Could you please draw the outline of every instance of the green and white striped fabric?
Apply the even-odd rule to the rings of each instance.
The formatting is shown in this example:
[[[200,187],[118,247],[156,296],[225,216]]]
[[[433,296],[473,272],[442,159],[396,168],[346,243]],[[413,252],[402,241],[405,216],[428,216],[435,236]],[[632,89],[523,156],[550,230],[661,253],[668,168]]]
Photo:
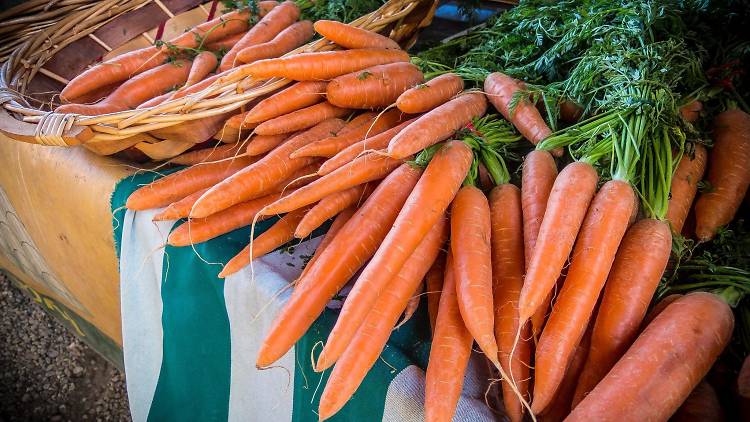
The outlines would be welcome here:
[[[311,369],[312,352],[318,353],[335,321],[337,302],[333,301],[305,336],[273,369],[257,370],[254,365],[257,350],[274,317],[284,304],[289,294],[288,284],[302,271],[303,257],[311,255],[320,237],[275,252],[255,261],[253,266],[223,280],[217,277],[222,265],[243,248],[249,238],[249,229],[241,229],[192,248],[161,247],[176,221],[152,223],[153,212],[133,212],[122,209],[126,198],[137,186],[152,180],[153,176],[140,175],[120,182],[112,198],[115,237],[120,259],[122,324],[127,385],[132,415],[135,421],[228,421],[251,420],[274,421],[313,421],[318,419],[316,409],[328,372],[322,376]],[[424,371],[429,353],[429,329],[423,302],[415,317],[393,333],[385,350],[353,398],[333,420],[346,421],[423,421]],[[470,366],[456,421],[489,421],[497,418],[485,404],[484,393],[489,375],[482,359],[475,359]],[[256,235],[262,233],[273,222],[262,222],[256,230]]]

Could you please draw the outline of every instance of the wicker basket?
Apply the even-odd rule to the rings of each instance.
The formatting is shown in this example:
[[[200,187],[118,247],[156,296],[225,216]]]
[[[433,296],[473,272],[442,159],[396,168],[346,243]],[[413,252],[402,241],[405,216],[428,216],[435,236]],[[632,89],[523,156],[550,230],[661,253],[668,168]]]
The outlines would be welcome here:
[[[170,127],[196,120],[228,115],[258,97],[274,91],[291,82],[285,79],[272,79],[259,83],[248,78],[225,77],[198,93],[166,102],[154,107],[95,116],[51,113],[57,94],[67,81],[101,58],[105,59],[152,43],[159,35],[178,34],[214,15],[217,2],[204,3],[199,0],[64,0],[52,1],[32,0],[0,14],[0,36],[4,41],[0,49],[0,132],[14,140],[44,145],[63,146],[82,145],[101,155],[110,155],[137,145],[153,159],[168,159],[191,146],[174,147],[183,142],[152,134],[170,132]],[[390,0],[380,8],[353,21],[353,25],[386,34],[406,47],[413,43],[418,29],[430,24],[437,0]],[[316,40],[290,53],[331,50],[336,47],[324,40]]]

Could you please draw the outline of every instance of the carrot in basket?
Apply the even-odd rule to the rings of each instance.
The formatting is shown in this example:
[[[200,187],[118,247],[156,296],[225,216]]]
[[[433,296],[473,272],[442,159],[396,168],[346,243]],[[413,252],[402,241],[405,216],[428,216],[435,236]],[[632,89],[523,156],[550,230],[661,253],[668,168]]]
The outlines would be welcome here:
[[[426,112],[448,101],[462,91],[464,87],[464,83],[461,77],[453,73],[446,73],[430,80],[423,84],[418,85],[403,92],[396,100],[396,105],[398,109],[406,113],[413,114]]]
[[[309,128],[327,119],[343,117],[350,113],[350,110],[344,109],[334,106],[327,102],[322,102],[275,118],[262,123],[255,128],[255,133],[261,135],[275,135],[297,131]]]
[[[235,66],[236,58],[237,54],[242,50],[250,46],[263,43],[270,41],[283,30],[297,21],[300,15],[300,9],[293,1],[286,1],[272,9],[235,44],[226,54],[223,58],[219,68],[223,72]]]
[[[387,107],[394,103],[401,94],[408,89],[424,81],[424,76],[418,67],[410,63],[398,62],[375,66],[337,77],[330,81],[327,88],[327,100],[337,106],[341,107],[359,109],[379,109]]]
[[[69,103],[82,104],[92,104],[105,98],[109,95],[115,90],[119,87],[120,83],[118,82],[101,87],[87,93],[78,97],[73,99],[72,101],[68,101]]]
[[[241,202],[258,197],[274,187],[280,182],[297,170],[312,164],[314,160],[308,158],[290,159],[289,154],[307,143],[312,142],[337,131],[344,125],[343,121],[336,119],[329,119],[302,133],[288,140],[252,165],[218,183],[205,193],[194,206],[190,216],[194,218],[203,218]]]
[[[250,27],[250,19],[253,17],[252,12],[248,7],[243,9],[229,12],[209,21],[203,23],[169,41],[167,45],[162,48],[166,51],[169,45],[186,48],[197,48],[201,43],[206,44],[210,44],[235,34],[247,31]],[[275,1],[261,1],[257,3],[258,16],[262,17],[266,15],[279,4]]]
[[[750,119],[750,115],[738,109],[733,109],[720,113],[714,120],[714,146],[709,153],[709,165],[707,179],[710,186],[710,190],[701,194],[695,204],[696,226],[695,232],[699,240],[704,241],[712,239],[720,227],[730,222],[736,213],[750,185]]]
[[[390,142],[387,150],[388,154],[394,158],[403,158],[450,137],[453,133],[471,123],[472,119],[484,115],[487,107],[487,100],[483,94],[476,92],[461,95],[423,115],[396,135]]]
[[[331,224],[328,230],[317,247],[313,255],[306,264],[296,284],[294,285],[299,285],[299,281],[303,280],[309,268],[311,268],[314,263],[322,254],[338,233],[353,216],[357,210],[357,208],[352,206],[339,213]]]
[[[195,84],[191,86],[182,88],[176,91],[169,100],[182,98],[188,95],[193,94],[199,92],[209,86],[219,78],[219,75],[212,75]]]
[[[399,44],[387,37],[381,35],[374,32],[336,21],[328,20],[320,20],[315,22],[314,27],[315,31],[325,38],[346,49],[380,48],[383,49],[400,49]]]
[[[185,87],[192,86],[205,78],[216,69],[218,62],[218,57],[212,52],[208,51],[204,51],[195,56],[186,82],[185,83]]]
[[[705,147],[699,144],[695,144],[693,158],[686,154],[682,158],[672,178],[672,182],[670,195],[668,203],[668,209],[665,218],[670,224],[674,233],[681,233],[682,229],[692,205],[698,190],[698,184],[701,180],[706,169],[707,153]]]
[[[393,226],[373,257],[355,283],[344,304],[339,317],[318,359],[315,369],[319,371],[329,367],[335,362],[358,329],[380,293],[391,279],[395,276],[432,226],[445,212],[458,191],[467,174],[473,159],[473,153],[465,143],[458,141],[449,141],[437,151],[427,167],[424,174],[410,195]]]
[[[596,317],[592,335],[591,344],[586,363],[578,381],[572,406],[577,405],[602,379],[632,343],[637,336],[643,319],[669,259],[672,245],[672,236],[667,223],[653,219],[645,219],[637,222],[628,229],[620,245],[606,283],[604,293]]]
[[[404,163],[383,180],[364,204],[344,226],[316,261],[306,271],[304,279],[298,281],[298,285],[288,302],[274,321],[259,351],[256,366],[260,368],[267,367],[283,356],[304,334],[324,309],[329,301],[373,254],[387,234],[408,196],[419,179],[422,172]]]
[[[278,77],[301,81],[310,80],[329,80],[336,77],[381,64],[410,61],[408,53],[400,50],[372,49],[358,49],[356,50],[330,51],[323,52],[303,53],[281,58],[261,60],[248,65],[239,71],[242,75],[248,75],[258,79],[266,79],[274,77]]]
[[[246,149],[246,154],[249,156],[254,156],[263,154],[272,150],[283,143],[283,142],[290,137],[290,134],[283,134],[279,135],[267,135],[269,136],[257,135],[253,136],[248,143]],[[293,132],[291,136],[295,136]]]
[[[136,109],[142,109],[152,107],[160,104],[169,99],[174,95],[176,91],[170,91],[166,93],[155,97],[137,106]]]
[[[162,221],[175,220],[187,217],[189,214],[190,210],[194,204],[209,188],[204,188],[189,195],[171,204],[165,209],[153,217],[151,221]]]
[[[142,73],[125,82],[106,98],[98,103],[89,105],[75,104],[67,104],[57,107],[55,111],[61,113],[73,113],[85,115],[92,115],[103,114],[132,109],[144,102],[163,93],[176,85],[184,84],[189,74],[191,61],[178,60],[173,63],[165,64]]]
[[[565,369],[569,364],[585,331],[611,268],[618,248],[628,226],[635,202],[635,194],[629,182],[614,179],[604,184],[592,201],[578,236],[567,276],[537,345],[535,356],[535,371],[532,410],[536,415],[544,410],[552,400],[565,374]]]
[[[345,209],[353,205],[363,202],[369,195],[372,191],[374,186],[370,184],[365,184],[333,193],[323,198],[314,206],[310,210],[300,222],[294,233],[295,238],[305,238],[314,230],[320,226],[328,219],[333,217]]]
[[[578,421],[666,421],[679,407],[703,378],[730,340],[734,325],[734,317],[730,308],[722,298],[712,293],[694,292],[676,300],[651,322],[615,366],[584,400],[579,403],[565,420],[569,422]],[[644,398],[658,398],[658,400],[644,400]]]
[[[320,399],[319,412],[319,420],[329,419],[344,406],[361,384],[370,369],[374,365],[384,348],[400,316],[405,310],[425,275],[438,255],[440,249],[447,237],[447,228],[446,219],[442,218],[432,227],[427,235],[405,263],[402,269],[383,292],[335,367],[329,378]]]
[[[236,57],[236,62],[247,63],[251,63],[258,60],[279,57],[303,45],[313,37],[314,33],[313,26],[310,21],[305,20],[293,24],[282,31],[271,40],[267,42],[249,46],[239,51]]]
[[[494,314],[492,281],[492,263],[490,237],[491,227],[489,203],[483,192],[474,186],[465,186],[458,191],[451,205],[451,252],[459,306],[465,325],[485,355],[494,364],[498,364],[498,351],[494,331]]]
[[[304,81],[292,84],[290,87],[283,90],[260,102],[247,113],[245,121],[249,123],[260,123],[310,106],[318,103],[324,100],[327,82],[321,81]]]

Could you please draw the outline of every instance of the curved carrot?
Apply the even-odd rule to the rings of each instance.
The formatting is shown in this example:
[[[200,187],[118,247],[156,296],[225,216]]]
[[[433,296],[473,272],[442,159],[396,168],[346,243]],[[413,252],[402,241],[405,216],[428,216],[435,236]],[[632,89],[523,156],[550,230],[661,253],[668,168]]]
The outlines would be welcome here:
[[[696,226],[695,232],[699,240],[704,241],[712,239],[720,227],[730,222],[736,213],[750,185],[750,123],[750,114],[734,109],[718,114],[714,120],[714,145],[709,154],[709,166],[707,180],[710,185],[710,191],[701,194],[695,204]]]
[[[399,44],[387,37],[381,35],[374,32],[359,28],[340,22],[328,20],[320,20],[315,22],[314,26],[314,30],[325,38],[346,49],[380,48],[381,49],[400,49]]]
[[[233,157],[238,155],[242,145],[242,143],[235,143],[233,144],[225,144],[187,152],[170,159],[170,163],[181,165],[193,165],[213,161],[217,161]]]
[[[672,238],[668,224],[659,220],[645,219],[637,222],[627,231],[619,247],[609,275],[595,321],[589,353],[582,374],[578,380],[573,405],[577,405],[601,380],[637,337],[641,323],[667,264],[671,252]]]
[[[334,78],[327,86],[327,100],[338,107],[361,109],[377,109],[387,107],[395,102],[403,92],[424,80],[424,76],[418,67],[410,63],[399,62],[375,66]]]
[[[249,123],[260,123],[310,106],[318,103],[324,100],[327,82],[317,81],[305,81],[296,83],[285,89],[260,102],[247,113],[245,121]]]
[[[368,184],[364,184],[331,194],[323,198],[314,206],[309,211],[300,222],[294,233],[295,238],[305,238],[314,230],[320,226],[327,220],[350,206],[363,202],[372,190],[372,186]]]
[[[430,80],[423,84],[418,85],[403,92],[396,100],[396,105],[398,109],[406,113],[413,114],[426,112],[448,101],[462,91],[464,87],[464,82],[461,77],[453,73],[446,73]]]
[[[246,147],[246,154],[249,156],[255,156],[263,154],[272,150],[282,144],[285,140],[290,139],[290,134],[281,134],[279,135],[256,135],[251,138]],[[296,136],[293,132],[291,136]]]
[[[344,226],[313,265],[306,272],[304,280],[300,280],[290,299],[274,321],[259,351],[256,364],[259,368],[267,367],[280,358],[299,340],[324,309],[327,303],[374,253],[388,232],[412,189],[419,179],[421,171],[404,164],[383,180],[364,204]]]
[[[275,118],[262,123],[255,128],[255,133],[261,135],[275,135],[293,132],[309,128],[327,119],[344,117],[351,111],[334,106],[327,102],[322,102]]]
[[[721,298],[711,293],[695,292],[684,296],[671,304],[658,316],[649,325],[607,375],[581,403],[566,418],[567,422],[580,421],[665,421],[675,412],[708,371],[730,340],[734,324],[734,318],[730,308]],[[644,400],[644,397],[658,398],[658,400]]]
[[[243,63],[251,63],[258,60],[279,57],[303,45],[313,37],[314,33],[313,26],[310,21],[305,20],[293,24],[283,30],[271,40],[267,42],[249,46],[237,52],[236,61]]]
[[[338,358],[359,327],[384,287],[396,274],[427,233],[432,225],[442,216],[457,193],[468,171],[473,158],[473,153],[467,145],[459,141],[450,141],[438,150],[428,165],[424,174],[410,195],[393,226],[373,257],[355,283],[344,304],[339,317],[317,361],[316,370],[326,369]]]
[[[443,287],[443,278],[445,271],[445,254],[441,254],[425,276],[425,290],[427,297],[427,308],[430,322],[431,332],[434,333],[440,298]]]
[[[484,94],[473,92],[459,96],[421,116],[415,121],[400,132],[390,141],[387,151],[389,155],[395,158],[402,158],[418,152],[425,148],[450,137],[456,131],[464,127],[471,122],[473,118],[482,116],[486,112],[487,102]]]
[[[185,83],[185,87],[192,86],[205,78],[216,69],[218,62],[218,58],[213,52],[207,51],[203,51],[195,57],[186,82]]]
[[[578,236],[567,276],[537,345],[535,357],[535,375],[532,408],[533,413],[540,413],[551,401],[575,352],[575,348],[583,335],[615,258],[615,254],[628,226],[634,203],[634,192],[629,183],[619,180],[612,180],[604,184],[591,203]]]
[[[242,33],[248,30],[250,26],[251,11],[248,7],[243,9],[229,12],[209,21],[203,23],[182,34],[177,37],[170,40],[162,49],[167,52],[169,45],[186,48],[197,48],[202,42],[204,45],[212,43],[238,33]],[[261,1],[257,3],[257,10],[260,17],[264,16],[279,4],[275,1]]]
[[[693,157],[686,155],[683,156],[672,178],[672,182],[668,208],[665,218],[670,224],[674,233],[681,233],[682,229],[692,205],[698,190],[698,184],[701,180],[706,168],[707,152],[704,146],[700,144],[695,144]]]
[[[168,205],[164,210],[157,214],[152,219],[152,221],[162,221],[175,220],[187,217],[189,214],[190,210],[194,204],[209,188],[204,188]]]
[[[680,114],[684,120],[691,123],[697,121],[703,108],[703,104],[697,100],[695,100],[679,108]]]

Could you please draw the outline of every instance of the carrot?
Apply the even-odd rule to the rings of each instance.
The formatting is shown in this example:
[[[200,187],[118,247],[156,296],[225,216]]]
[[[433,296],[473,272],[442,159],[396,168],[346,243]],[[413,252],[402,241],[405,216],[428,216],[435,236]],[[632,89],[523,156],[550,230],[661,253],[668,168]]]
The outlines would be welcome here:
[[[255,133],[259,135],[275,135],[297,131],[312,127],[326,120],[333,118],[345,117],[351,111],[336,107],[327,102],[322,102],[275,118],[262,123],[255,128]]]
[[[592,328],[590,324],[577,347],[573,358],[565,373],[563,380],[559,389],[553,400],[537,419],[542,422],[561,422],[570,412],[572,407],[571,404],[575,390],[577,380],[583,368],[589,349]]]
[[[717,394],[713,387],[704,379],[693,390],[686,399],[669,420],[673,422],[717,421],[721,421],[725,420],[724,413]]]
[[[445,254],[441,254],[437,259],[426,275],[425,280],[425,288],[427,296],[427,308],[430,322],[431,332],[434,333],[440,298],[443,287],[443,276],[445,272]]]
[[[347,208],[337,215],[321,241],[318,245],[313,255],[306,264],[305,267],[300,275],[299,280],[303,279],[309,268],[311,268],[314,263],[322,254],[338,233],[353,216],[358,209],[352,205],[351,207]]]
[[[521,323],[525,323],[539,308],[553,288],[570,253],[577,235],[595,192],[598,178],[596,171],[590,164],[583,162],[575,162],[566,166],[556,178],[548,199],[548,203],[529,265],[519,300],[519,313]]]
[[[607,375],[581,403],[572,412],[565,421],[642,421],[653,420],[665,421],[674,413],[704,376],[730,340],[734,324],[734,319],[731,309],[721,298],[711,293],[695,292],[686,295],[672,303],[658,316],[649,325]],[[647,400],[643,398],[658,398],[658,400]]]
[[[610,272],[595,322],[591,342],[591,346],[583,372],[578,380],[573,406],[577,405],[589,391],[593,389],[625,352],[637,336],[643,319],[669,259],[672,243],[672,238],[668,223],[652,219],[644,219],[634,224],[626,233],[620,245]]]
[[[245,157],[239,157],[234,160],[203,164],[190,167],[171,174],[139,188],[130,195],[126,203],[128,209],[139,211],[166,206],[185,197],[190,194],[202,189],[209,187],[251,164],[252,160]]]
[[[706,165],[707,153],[705,147],[699,144],[695,144],[694,157],[684,155],[681,160],[672,178],[672,183],[667,213],[665,217],[670,224],[674,233],[680,233],[686,220],[694,199],[698,190],[698,184],[702,178],[705,171]]]
[[[152,219],[152,221],[162,221],[175,220],[187,217],[189,214],[190,210],[194,204],[209,188],[204,188],[168,205],[166,209],[155,215]]]
[[[634,192],[628,182],[614,179],[604,184],[593,200],[584,220],[576,242],[571,265],[560,293],[538,342],[535,357],[535,377],[532,409],[533,413],[539,413],[550,403],[564,376],[565,370],[573,356],[576,347],[583,335],[615,258],[615,254],[628,226],[634,203]]]
[[[238,72],[242,75],[248,75],[258,79],[266,79],[274,77],[278,77],[301,81],[328,80],[343,75],[374,66],[383,64],[409,61],[409,54],[400,50],[372,49],[357,49],[353,50],[302,53],[280,58],[260,60],[248,65]]]
[[[364,204],[344,226],[316,261],[308,269],[303,280],[299,280],[298,285],[288,302],[274,321],[259,351],[256,364],[260,368],[269,366],[284,355],[305,332],[324,309],[328,302],[375,252],[388,232],[412,189],[420,178],[421,171],[412,167],[407,164],[403,164],[382,181]]]
[[[404,311],[428,270],[437,257],[440,248],[447,238],[447,226],[445,218],[440,218],[409,258],[402,269],[379,298],[371,311],[337,363],[327,382],[326,386],[321,396],[319,408],[319,420],[328,419],[341,409],[356,391],[371,367],[375,364],[400,316]]]
[[[224,52],[229,50],[245,35],[247,31],[243,31],[206,44],[205,47],[207,50],[217,52],[217,53]]]
[[[745,357],[745,358],[741,367],[737,381],[737,387],[739,395],[744,398],[750,398],[750,357]]]
[[[169,41],[167,45],[163,47],[163,51],[167,49],[169,45],[186,48],[196,48],[203,44],[209,44],[235,34],[244,32],[248,30],[250,26],[250,20],[253,16],[249,8],[239,10],[235,10],[203,23]],[[261,1],[256,4],[258,16],[263,17],[279,4],[275,1]]]
[[[324,176],[354,160],[368,150],[380,150],[386,148],[393,137],[415,120],[415,118],[413,118],[374,136],[364,139],[345,148],[331,158],[325,161],[318,170],[319,175]]]
[[[242,50],[250,46],[268,42],[278,35],[281,31],[290,26],[297,21],[300,15],[300,9],[293,1],[286,1],[272,9],[235,44],[226,54],[223,58],[219,67],[222,72],[234,67],[237,54]]]
[[[258,126],[258,123],[248,123],[246,120],[247,112],[239,113],[232,116],[225,122],[225,127],[233,129],[240,130],[252,129]]]
[[[373,32],[336,21],[326,20],[315,21],[314,30],[325,38],[346,49],[380,48],[381,49],[400,49],[399,44],[389,38]]]
[[[676,300],[683,296],[683,294],[672,294],[665,297],[660,301],[654,305],[652,309],[647,313],[643,320],[641,324],[641,331],[657,316],[670,304]]]
[[[138,109],[142,109],[152,107],[160,104],[166,101],[175,95],[176,91],[170,91],[166,93],[152,98],[142,103],[134,108]]]
[[[337,134],[336,136],[327,138],[308,145],[293,153],[291,157],[295,158],[308,156],[327,157],[332,157],[345,148],[363,140],[369,137],[373,137],[397,125],[401,117],[401,113],[397,110],[390,110],[381,115],[373,121],[364,124],[343,134]]]
[[[193,218],[203,218],[241,202],[255,198],[265,193],[294,172],[312,163],[312,158],[289,159],[289,154],[307,143],[312,142],[338,130],[343,126],[343,121],[336,119],[329,119],[302,133],[288,140],[252,165],[218,183],[203,195],[195,205],[190,215]]]
[[[491,230],[490,211],[488,201],[482,191],[473,186],[465,186],[458,191],[451,205],[451,252],[459,306],[465,325],[489,360],[494,363],[498,362],[497,342],[494,335],[494,312],[492,290],[492,271],[490,235]]]
[[[249,46],[239,51],[236,57],[236,62],[247,63],[251,63],[258,60],[279,57],[303,45],[313,37],[314,33],[312,22],[305,20],[293,24],[282,31],[271,40],[267,42]]]
[[[245,121],[249,123],[260,123],[304,108],[321,102],[325,97],[325,93],[327,82],[317,81],[305,81],[296,83],[285,89],[260,102],[247,113]]]
[[[116,89],[119,87],[120,83],[118,82],[101,87],[75,98],[70,101],[64,100],[62,101],[71,103],[82,104],[92,104],[105,98],[109,95]]]
[[[253,136],[248,143],[246,149],[246,155],[253,156],[260,155],[270,151],[277,147],[290,137],[289,134],[283,134],[279,135],[267,135],[269,136],[257,135]],[[291,136],[295,136],[294,132]]]
[[[703,103],[697,100],[695,100],[679,108],[680,114],[685,121],[692,123],[697,121],[703,108]]]
[[[563,100],[559,105],[559,110],[560,118],[563,122],[570,123],[575,123],[579,121],[583,113],[583,108],[573,101],[569,100]]]
[[[269,253],[293,239],[294,228],[302,218],[307,209],[300,209],[289,213],[281,218],[268,229],[250,242],[252,243],[247,246],[228,262],[218,276],[220,278],[224,278],[239,271],[253,260]]]
[[[448,101],[462,91],[464,87],[463,79],[459,76],[453,73],[446,73],[430,80],[423,84],[418,85],[403,92],[396,100],[396,105],[402,112],[413,114],[426,112]]]
[[[466,368],[471,354],[473,339],[465,325],[460,312],[456,292],[452,259],[449,252],[447,260],[442,292],[440,299],[434,334],[427,367],[425,385],[425,422],[451,422],[462,390]]]
[[[212,75],[193,85],[188,87],[184,87],[174,92],[174,93],[170,100],[182,98],[188,95],[193,94],[199,92],[210,85],[218,79],[220,75]]]
[[[190,61],[178,60],[173,63],[165,64],[142,73],[124,83],[102,101],[92,105],[68,104],[57,107],[56,112],[63,113],[73,113],[85,115],[92,115],[103,114],[132,109],[144,102],[167,91],[176,85],[180,85],[186,81],[190,68]]]
[[[508,383],[515,382],[524,399],[528,401],[530,370],[531,345],[528,336],[528,323],[521,332],[519,343],[515,345],[515,333],[519,332],[517,307],[519,295],[522,287],[524,270],[522,213],[521,206],[521,191],[513,184],[502,184],[491,191],[489,200],[491,215],[492,288],[494,299],[494,319],[499,361],[511,380],[503,380],[503,399],[506,413],[512,422],[520,422],[523,418],[524,407]]]
[[[348,121],[346,126],[338,133],[342,135],[350,132],[361,127],[366,124],[372,124],[373,120],[377,117],[379,113],[372,111],[365,111],[353,117]]]
[[[213,52],[207,51],[203,51],[195,57],[186,82],[185,83],[185,87],[192,86],[205,78],[216,69],[218,62],[218,58]]]
[[[523,164],[521,189],[522,199],[524,243],[525,269],[529,269],[531,260],[550,194],[558,173],[554,159],[548,151],[535,150],[527,154]],[[551,299],[552,292],[549,292],[537,310],[531,317],[532,338],[537,339],[542,330],[546,317]]]
[[[750,166],[746,165],[750,162],[750,115],[737,109],[733,109],[719,114],[714,120],[714,146],[709,153],[709,166],[707,180],[710,185],[710,190],[701,194],[695,204],[696,226],[695,232],[699,240],[704,241],[712,239],[720,227],[730,222],[736,213],[750,185]]]
[[[355,206],[364,200],[371,192],[373,188],[372,185],[364,184],[331,194],[323,198],[314,206],[310,210],[300,222],[294,233],[295,238],[305,238],[314,230],[320,226],[328,219],[333,217],[345,209],[353,205]]]
[[[473,92],[459,96],[421,116],[415,121],[400,132],[390,141],[387,151],[389,155],[395,158],[403,158],[450,137],[453,133],[469,124],[473,118],[482,116],[486,112],[487,102],[484,94]]]
[[[326,369],[338,358],[357,330],[377,299],[379,294],[400,269],[425,236],[429,230],[444,213],[455,196],[468,172],[473,156],[471,149],[461,141],[450,141],[437,151],[428,165],[424,174],[410,195],[388,234],[357,280],[344,303],[339,317],[317,361],[316,370]]]
[[[394,103],[403,92],[419,83],[423,82],[424,76],[418,67],[410,63],[398,62],[371,67],[334,78],[327,86],[327,100],[338,107],[361,109],[375,109],[384,108]]]

